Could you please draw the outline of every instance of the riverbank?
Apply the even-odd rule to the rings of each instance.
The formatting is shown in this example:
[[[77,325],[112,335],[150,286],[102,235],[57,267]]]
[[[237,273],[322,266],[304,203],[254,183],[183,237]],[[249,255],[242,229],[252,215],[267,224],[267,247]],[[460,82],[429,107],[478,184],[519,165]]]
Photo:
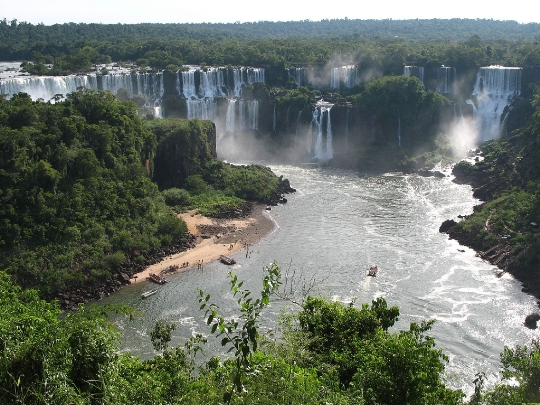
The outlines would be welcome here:
[[[244,218],[222,219],[209,218],[191,211],[179,215],[187,224],[189,233],[195,237],[194,246],[182,252],[166,257],[161,261],[146,268],[141,272],[135,274],[130,278],[131,283],[146,281],[150,273],[160,274],[165,276],[173,272],[183,271],[202,266],[219,259],[221,255],[232,255],[257,243],[275,229],[275,223],[268,214],[264,204],[255,204],[249,215]]]

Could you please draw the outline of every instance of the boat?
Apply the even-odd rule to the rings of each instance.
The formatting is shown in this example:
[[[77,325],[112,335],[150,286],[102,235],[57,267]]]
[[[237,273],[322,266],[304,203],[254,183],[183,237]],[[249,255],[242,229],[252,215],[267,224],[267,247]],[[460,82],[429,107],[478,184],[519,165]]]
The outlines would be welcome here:
[[[230,257],[223,255],[221,255],[220,258],[221,262],[225,264],[230,265],[236,264],[236,260]]]
[[[168,281],[163,277],[154,273],[150,273],[149,276],[149,278],[153,281],[158,284],[164,284]]]
[[[146,298],[156,293],[157,293],[158,290],[157,289],[154,289],[147,291],[141,294],[141,298],[145,299]]]
[[[376,266],[371,266],[369,270],[367,275],[369,276],[376,277],[378,273],[378,267]]]

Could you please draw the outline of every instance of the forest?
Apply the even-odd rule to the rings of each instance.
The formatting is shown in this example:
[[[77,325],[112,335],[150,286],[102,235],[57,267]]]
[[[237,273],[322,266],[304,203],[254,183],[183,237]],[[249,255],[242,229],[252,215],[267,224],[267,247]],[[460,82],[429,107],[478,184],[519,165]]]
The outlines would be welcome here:
[[[133,62],[143,69],[148,66],[156,70],[168,69],[174,71],[191,64],[214,66],[261,66],[270,71],[292,66],[296,63],[325,64],[337,57],[345,63],[356,63],[363,69],[378,69],[384,74],[401,74],[404,63],[435,64],[457,67],[458,71],[496,64],[507,66],[537,66],[540,62],[538,43],[540,36],[540,24],[519,24],[509,21],[475,20],[406,20],[402,21],[382,20],[335,20],[315,22],[267,22],[236,24],[137,24],[133,25],[113,24],[60,24],[51,26],[35,25],[14,20],[9,22],[4,19],[0,24],[0,61],[29,61],[28,71],[37,74],[64,74],[89,71],[92,65],[110,62]],[[52,63],[52,70],[46,67]]]
[[[259,320],[272,298],[288,299],[282,289],[281,268],[276,262],[266,268],[260,295],[242,288],[242,281],[230,273],[230,286],[239,304],[237,319],[224,319],[210,296],[200,289],[200,315],[231,357],[200,360],[206,338],[198,334],[181,346],[169,346],[175,325],[160,319],[149,334],[157,355],[148,361],[118,351],[119,334],[110,321],[111,313],[139,317],[131,308],[79,305],[76,311],[64,311],[58,300],[65,291],[84,288],[89,292],[88,299],[99,298],[104,284],[118,289],[123,275],[190,245],[186,224],[174,214],[191,208],[210,216],[225,216],[237,211],[248,212],[253,201],[271,203],[281,195],[283,182],[264,166],[233,166],[216,159],[216,128],[211,121],[154,118],[139,112],[140,105],[107,92],[83,89],[53,101],[33,100],[26,93],[0,99],[0,344],[0,404],[244,404],[248,403],[383,404],[515,404],[540,402],[540,344],[536,339],[527,346],[503,349],[501,380],[488,388],[481,370],[471,371],[476,391],[469,398],[446,384],[444,372],[448,359],[429,334],[432,321],[412,322],[408,330],[392,331],[400,310],[381,299],[362,305],[331,302],[305,295],[296,314],[283,315],[280,340],[273,341],[259,334]],[[452,104],[447,97],[426,89],[418,79],[401,75],[407,61],[428,66],[450,65],[467,72],[489,64],[535,68],[540,65],[540,25],[486,20],[335,21],[283,23],[136,25],[66,24],[50,26],[5,20],[0,22],[0,60],[22,60],[28,73],[60,75],[91,70],[94,65],[111,62],[132,63],[145,71],[180,70],[188,64],[207,66],[261,66],[268,69],[268,86],[251,86],[246,91],[274,98],[279,106],[304,108],[321,94],[283,79],[283,68],[303,64],[324,64],[336,59],[381,73],[353,89],[338,89],[331,96],[352,103],[363,115],[375,117],[372,136],[376,145],[385,144],[390,106],[402,110],[404,128],[416,134],[418,156],[387,148],[383,153],[406,169],[452,156],[447,137],[435,132],[438,117]],[[508,115],[508,131],[502,139],[481,145],[477,164],[462,162],[453,169],[457,180],[471,183],[484,204],[447,230],[451,237],[484,253],[498,248],[504,269],[525,282],[525,290],[535,294],[540,290],[538,224],[540,212],[539,162],[540,88],[533,74]],[[370,149],[353,149],[352,163],[372,168]]]
[[[231,166],[215,159],[215,126],[210,121],[161,120],[149,123],[136,115],[137,106],[132,102],[119,100],[111,93],[82,90],[68,96],[66,101],[52,104],[33,100],[26,94],[0,100],[0,180],[1,188],[0,267],[9,273],[17,285],[38,288],[42,297],[57,298],[59,293],[85,287],[95,299],[104,293],[100,287],[117,288],[123,272],[129,275],[173,249],[185,249],[189,244],[186,224],[173,214],[183,209],[193,208],[213,217],[249,207],[248,202],[257,201],[271,203],[279,197],[280,181],[268,168],[260,166]],[[166,156],[168,149],[178,149],[175,145],[183,145],[178,155]],[[167,170],[174,172],[174,176],[162,175]]]

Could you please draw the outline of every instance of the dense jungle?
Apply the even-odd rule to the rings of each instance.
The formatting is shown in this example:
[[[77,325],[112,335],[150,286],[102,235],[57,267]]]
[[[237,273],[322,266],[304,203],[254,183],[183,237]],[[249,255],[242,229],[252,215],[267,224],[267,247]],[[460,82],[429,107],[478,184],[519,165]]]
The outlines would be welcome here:
[[[132,308],[81,304],[76,312],[61,310],[57,298],[67,291],[82,290],[86,302],[119,289],[129,276],[163,257],[190,247],[193,239],[177,213],[193,208],[212,218],[248,215],[254,203],[274,204],[295,186],[261,165],[231,165],[218,158],[216,125],[208,120],[153,117],[129,95],[82,89],[54,100],[34,100],[25,93],[0,98],[0,347],[0,404],[216,404],[220,403],[421,404],[515,404],[540,402],[540,342],[535,339],[527,346],[507,347],[501,354],[501,380],[488,387],[481,370],[472,371],[476,391],[470,396],[447,386],[444,373],[448,358],[429,334],[433,321],[411,322],[409,330],[392,330],[400,311],[381,298],[367,304],[345,304],[305,295],[297,313],[282,316],[280,340],[267,339],[259,330],[259,321],[274,296],[283,298],[281,263],[267,266],[260,292],[246,290],[236,275],[230,273],[230,286],[239,305],[237,319],[223,318],[210,295],[199,289],[200,314],[231,356],[199,360],[206,338],[197,334],[180,346],[170,346],[173,323],[161,319],[149,334],[157,355],[149,361],[118,351],[119,334],[110,321],[111,314],[140,317]],[[47,26],[5,20],[0,21],[0,61],[19,61],[30,76],[84,74],[112,61],[142,72],[181,71],[188,66],[254,66],[266,69],[266,82],[243,87],[245,94],[298,112],[323,98],[353,108],[370,123],[369,145],[342,146],[332,164],[359,170],[425,173],[441,162],[451,164],[459,160],[444,122],[460,95],[448,96],[435,92],[429,67],[454,66],[464,74],[464,92],[471,92],[478,67],[495,65],[523,67],[522,90],[507,112],[502,136],[476,146],[476,160],[459,162],[452,169],[457,181],[471,184],[482,204],[459,222],[447,222],[440,230],[475,250],[524,283],[524,290],[540,298],[540,184],[538,178],[540,167],[540,25],[487,20],[371,21],[345,20],[236,24],[149,24],[133,25],[67,24]],[[289,67],[350,63],[369,73],[357,86],[323,90],[295,84],[283,71]],[[278,157],[288,138],[256,134]],[[407,148],[397,148],[394,139],[395,109],[399,110]],[[402,75],[404,65],[426,65],[426,81]]]

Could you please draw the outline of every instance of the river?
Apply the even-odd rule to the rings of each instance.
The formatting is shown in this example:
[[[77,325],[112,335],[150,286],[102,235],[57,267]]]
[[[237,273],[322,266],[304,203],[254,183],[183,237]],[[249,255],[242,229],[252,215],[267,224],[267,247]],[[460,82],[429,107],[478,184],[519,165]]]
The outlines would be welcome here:
[[[293,274],[296,281],[318,281],[311,293],[346,302],[356,299],[357,306],[383,296],[390,305],[398,305],[401,315],[393,330],[408,329],[410,322],[419,322],[424,319],[436,319],[431,334],[450,360],[446,368],[448,385],[471,393],[476,372],[485,371],[490,383],[495,382],[500,365],[499,356],[505,346],[528,344],[539,333],[523,326],[524,317],[537,309],[535,298],[520,291],[522,286],[509,273],[498,279],[495,274],[495,267],[476,256],[474,251],[438,232],[440,224],[445,220],[471,213],[477,203],[469,186],[455,184],[450,177],[439,178],[391,173],[380,175],[364,175],[357,172],[326,168],[271,165],[273,172],[288,179],[297,192],[287,196],[288,203],[274,207],[268,213],[276,224],[276,230],[257,244],[235,255],[238,264],[231,268],[217,262],[205,264],[202,270],[195,269],[169,277],[169,282],[150,298],[141,301],[140,293],[150,288],[144,283],[128,286],[102,301],[108,303],[125,303],[143,312],[145,316],[133,322],[120,318],[115,321],[122,332],[122,349],[145,358],[154,355],[148,332],[158,318],[165,318],[178,324],[172,344],[182,344],[194,332],[209,334],[197,301],[197,288],[202,288],[220,307],[224,316],[236,316],[236,303],[229,289],[228,270],[232,270],[253,293],[260,290],[264,265],[276,260],[284,273]],[[296,311],[295,305],[275,298],[263,315],[261,331],[271,336],[281,310]],[[210,337],[206,352],[212,354],[222,350],[217,340]],[[372,264],[379,267],[378,277],[366,277],[367,271]]]

